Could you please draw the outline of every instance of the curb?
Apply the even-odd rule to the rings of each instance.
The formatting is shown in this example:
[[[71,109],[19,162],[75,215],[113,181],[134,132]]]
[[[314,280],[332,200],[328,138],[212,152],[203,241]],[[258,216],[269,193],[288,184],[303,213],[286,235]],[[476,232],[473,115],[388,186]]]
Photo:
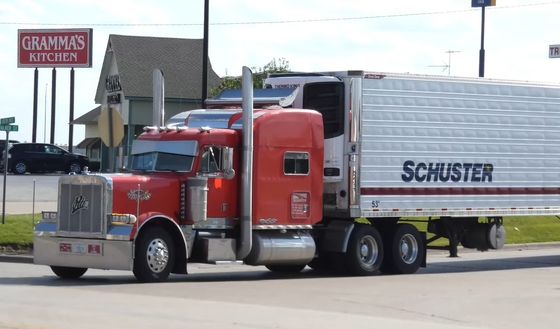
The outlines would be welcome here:
[[[515,244],[505,245],[501,250],[535,250],[539,249],[560,248],[560,242],[549,242],[547,243],[535,243]],[[27,264],[33,264],[33,257],[32,252],[28,254],[16,254],[12,255],[4,254],[0,254],[0,262],[18,263]],[[460,251],[461,253],[468,252],[481,252],[474,249],[467,249],[461,248]],[[428,250],[428,252],[442,253],[446,253],[449,251],[443,250]]]
[[[33,256],[30,254],[22,254],[20,255],[0,255],[0,262],[21,263],[28,264],[32,264],[33,262]]]

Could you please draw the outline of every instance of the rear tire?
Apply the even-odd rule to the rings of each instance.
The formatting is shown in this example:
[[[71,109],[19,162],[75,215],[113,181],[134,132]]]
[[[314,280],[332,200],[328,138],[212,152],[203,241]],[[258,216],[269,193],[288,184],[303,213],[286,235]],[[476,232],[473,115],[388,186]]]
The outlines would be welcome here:
[[[72,173],[73,172],[77,174],[81,173],[82,169],[80,164],[76,162],[72,162],[69,166],[68,171],[68,173]]]
[[[386,239],[385,250],[385,256],[383,264],[381,268],[382,272],[394,274],[411,274],[416,272],[421,266],[425,252],[425,248],[421,234],[413,225],[407,224],[398,224],[392,232],[388,232],[388,238]]]
[[[51,266],[51,270],[59,277],[63,279],[77,279],[81,277],[87,270],[87,268],[66,267],[58,266]]]
[[[381,236],[375,227],[367,225],[357,225],[354,229],[349,240],[346,253],[344,255],[346,269],[350,274],[363,276],[375,274],[378,272],[383,261],[383,244]]]
[[[174,264],[175,254],[174,243],[169,233],[163,228],[154,226],[146,229],[140,236],[137,241],[136,254],[134,261],[133,273],[140,282],[161,282],[167,280],[168,277]]]
[[[291,273],[293,274],[301,272],[305,267],[306,265],[304,264],[302,265],[266,265],[266,266],[270,271],[280,273]]]

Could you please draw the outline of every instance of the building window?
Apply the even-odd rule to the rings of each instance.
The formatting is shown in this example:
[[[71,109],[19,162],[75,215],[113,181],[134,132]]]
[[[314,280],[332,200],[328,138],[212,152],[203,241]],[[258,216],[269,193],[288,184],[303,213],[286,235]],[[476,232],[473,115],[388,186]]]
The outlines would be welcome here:
[[[284,175],[309,175],[309,154],[301,152],[286,152],[284,155]]]

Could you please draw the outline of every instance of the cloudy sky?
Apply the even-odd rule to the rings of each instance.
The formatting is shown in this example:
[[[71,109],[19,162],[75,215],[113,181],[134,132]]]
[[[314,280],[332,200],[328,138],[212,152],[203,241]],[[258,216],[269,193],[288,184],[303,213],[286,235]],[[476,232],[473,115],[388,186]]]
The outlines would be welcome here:
[[[392,1],[360,0],[331,1],[317,0],[291,0],[273,1],[251,0],[210,0],[210,30],[209,55],[214,69],[220,76],[239,74],[243,65],[261,67],[274,58],[286,58],[294,71],[363,70],[437,75],[450,73],[442,67],[448,64],[451,50],[451,75],[477,77],[481,14],[480,9],[471,9],[471,0],[396,0]],[[94,98],[109,34],[196,38],[203,38],[203,0],[0,0],[0,98],[0,117],[15,116],[21,131],[9,134],[11,138],[26,142],[32,139],[33,68],[17,68],[17,29],[93,28],[93,67],[76,69],[75,118],[95,108]],[[485,38],[486,60],[485,76],[494,79],[527,80],[560,83],[560,59],[548,59],[548,45],[560,43],[560,1],[532,0],[497,0],[497,7],[487,8]],[[57,109],[55,143],[68,144],[69,69],[57,69]],[[50,140],[51,69],[39,69],[39,94],[38,141]],[[79,126],[74,129],[75,144],[84,138],[84,128]]]

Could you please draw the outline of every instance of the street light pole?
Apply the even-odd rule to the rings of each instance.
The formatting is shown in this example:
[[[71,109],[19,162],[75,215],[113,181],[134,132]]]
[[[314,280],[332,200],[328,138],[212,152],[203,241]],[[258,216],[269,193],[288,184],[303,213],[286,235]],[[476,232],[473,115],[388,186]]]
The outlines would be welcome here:
[[[484,77],[485,65],[484,66],[485,58],[484,41],[485,19],[485,8],[488,6],[496,6],[496,0],[472,0],[472,7],[481,7],[482,12],[481,25],[481,46],[479,54],[479,77]]]
[[[485,19],[485,10],[486,6],[482,6],[481,30],[481,46],[479,54],[479,77],[484,77],[484,68],[485,58],[484,39]]]

